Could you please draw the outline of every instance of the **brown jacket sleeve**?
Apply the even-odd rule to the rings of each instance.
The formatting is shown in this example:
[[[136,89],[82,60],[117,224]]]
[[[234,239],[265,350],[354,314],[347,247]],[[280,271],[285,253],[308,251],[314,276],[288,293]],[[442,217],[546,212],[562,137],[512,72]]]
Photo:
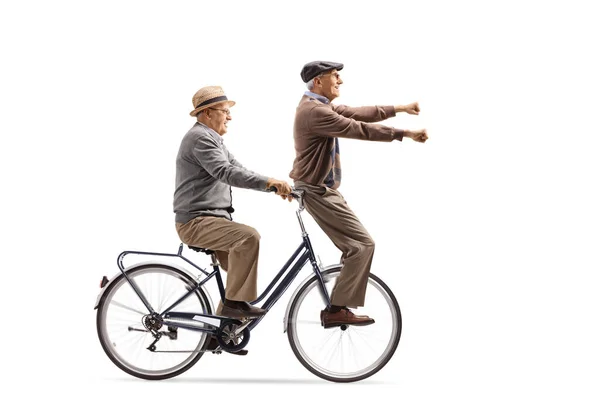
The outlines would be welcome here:
[[[332,105],[335,112],[347,118],[351,118],[358,121],[367,122],[378,122],[395,116],[396,114],[394,106],[374,106],[354,107],[350,107],[343,105]]]
[[[307,120],[308,124],[307,128],[311,133],[319,136],[347,138],[372,141],[380,141],[389,142],[395,139],[402,140],[403,134],[403,130],[377,124],[370,124],[352,119],[338,113],[328,106],[316,106],[311,109]],[[379,113],[375,111],[376,107],[367,107],[351,108],[347,107],[342,112],[365,117],[376,118]]]

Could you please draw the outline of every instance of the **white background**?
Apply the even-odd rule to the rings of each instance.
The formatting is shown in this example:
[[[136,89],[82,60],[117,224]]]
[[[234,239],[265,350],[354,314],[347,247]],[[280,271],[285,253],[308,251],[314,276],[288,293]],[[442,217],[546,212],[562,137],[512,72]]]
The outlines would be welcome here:
[[[0,78],[2,278],[0,282],[3,380],[16,391],[10,398],[49,395],[71,398],[192,397],[212,395],[260,398],[319,396],[361,398],[393,389],[394,397],[406,399],[513,399],[552,398],[597,399],[600,395],[599,254],[599,99],[598,22],[589,2],[419,2],[369,1],[86,2],[42,1],[3,2],[0,8],[1,73]],[[203,85],[221,85],[236,102],[225,143],[243,164],[263,174],[286,180],[294,157],[292,131],[295,107],[304,89],[299,74],[302,65],[317,58],[345,63],[339,104],[358,105],[421,103],[421,116],[401,115],[384,123],[401,128],[427,128],[431,139],[425,145],[412,142],[376,143],[342,140],[343,194],[378,244],[372,271],[389,283],[399,299],[404,319],[403,337],[395,357],[381,372],[360,384],[334,385],[311,375],[294,359],[281,323],[289,292],[255,331],[246,357],[208,355],[186,374],[166,382],[148,382],[131,378],[116,368],[103,353],[96,336],[94,304],[101,276],[117,274],[116,257],[122,250],[176,251],[179,241],[174,228],[172,206],[176,154],[182,137],[194,122],[190,116],[192,94]],[[273,195],[236,189],[234,193],[235,219],[256,227],[262,235],[259,288],[264,287],[300,241],[294,206]],[[306,214],[307,227],[324,264],[337,262],[340,254]]]

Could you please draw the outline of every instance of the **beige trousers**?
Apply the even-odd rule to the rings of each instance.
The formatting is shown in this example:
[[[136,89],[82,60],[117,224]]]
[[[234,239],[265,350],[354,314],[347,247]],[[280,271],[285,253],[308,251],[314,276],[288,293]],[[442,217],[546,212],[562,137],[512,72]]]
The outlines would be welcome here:
[[[305,190],[304,202],[307,211],[342,253],[341,261],[344,265],[333,289],[331,296],[331,301],[333,305],[350,307],[354,308],[364,305],[368,277],[374,253],[375,243],[364,227],[350,208],[343,197],[338,191],[326,187],[316,186],[297,181],[294,187]]]
[[[184,224],[176,223],[176,230],[182,242],[188,245],[209,249],[214,251],[222,267],[227,273],[225,296],[227,300],[244,301],[254,301],[257,297],[257,271],[260,235],[254,228],[219,217],[200,216]],[[223,307],[220,303],[217,312]]]

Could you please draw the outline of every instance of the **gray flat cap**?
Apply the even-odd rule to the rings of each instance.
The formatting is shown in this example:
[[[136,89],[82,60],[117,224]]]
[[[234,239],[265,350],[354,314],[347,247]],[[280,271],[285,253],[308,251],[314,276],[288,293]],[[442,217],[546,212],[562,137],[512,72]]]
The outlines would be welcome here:
[[[307,63],[303,66],[301,73],[301,77],[304,82],[308,82],[322,73],[333,69],[338,70],[342,70],[344,66],[342,63],[338,63],[326,61],[315,61]]]

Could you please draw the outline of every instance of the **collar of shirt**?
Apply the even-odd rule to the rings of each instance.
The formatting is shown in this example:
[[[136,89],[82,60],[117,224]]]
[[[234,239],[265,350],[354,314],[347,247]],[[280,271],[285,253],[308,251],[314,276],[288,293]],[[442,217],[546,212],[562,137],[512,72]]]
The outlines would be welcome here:
[[[316,99],[326,104],[328,104],[331,102],[326,97],[316,94],[310,91],[306,91],[305,94],[305,95]]]
[[[197,123],[201,126],[207,129],[207,130],[219,143],[223,144],[223,138],[215,131],[211,128],[204,124],[198,121]]]

